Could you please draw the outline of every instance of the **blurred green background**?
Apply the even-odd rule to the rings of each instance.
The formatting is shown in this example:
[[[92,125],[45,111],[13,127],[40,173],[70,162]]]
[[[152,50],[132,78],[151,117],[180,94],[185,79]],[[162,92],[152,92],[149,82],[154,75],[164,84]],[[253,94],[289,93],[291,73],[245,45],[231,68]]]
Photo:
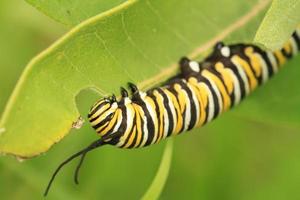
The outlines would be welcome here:
[[[284,98],[299,99],[289,95],[300,95],[292,92],[299,91],[296,78],[300,75],[299,65],[300,61],[299,56],[270,83],[260,89],[240,106],[200,130],[192,131],[200,134],[185,134],[175,139],[174,153],[170,174],[160,199],[229,199],[257,200],[274,199],[300,199],[300,136],[299,131],[300,126],[295,123],[289,123],[289,119],[294,122],[298,120],[295,114],[289,117],[290,112],[299,113],[299,106],[287,111]],[[165,142],[148,148],[133,150],[121,150],[111,147],[106,147],[90,153],[83,165],[78,186],[73,183],[73,173],[76,161],[65,168],[57,178],[47,199],[137,199],[142,196],[149,186],[157,170]],[[22,71],[31,58],[49,45],[67,31],[65,27],[45,16],[24,2],[15,0],[1,0],[0,5],[0,111],[1,113],[9,96]],[[4,156],[0,158],[0,199],[43,199],[42,195],[51,174],[58,164],[68,156],[85,146],[95,139],[95,132],[86,124],[83,129],[72,131],[67,137],[45,154],[30,160],[19,162],[13,157]],[[82,115],[86,114],[93,95],[83,91],[78,99]],[[252,109],[260,109],[259,103],[270,109],[270,115],[252,116]],[[290,83],[291,91],[281,91],[285,88],[289,88]],[[243,115],[246,109],[250,115]],[[271,117],[274,109],[276,116]]]

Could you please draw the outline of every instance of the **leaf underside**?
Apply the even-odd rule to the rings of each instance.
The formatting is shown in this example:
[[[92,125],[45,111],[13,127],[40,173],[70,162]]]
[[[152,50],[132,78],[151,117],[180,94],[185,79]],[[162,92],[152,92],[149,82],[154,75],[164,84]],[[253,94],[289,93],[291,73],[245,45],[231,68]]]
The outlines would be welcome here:
[[[83,89],[90,88],[97,92],[99,98],[114,93],[118,94],[119,87],[130,81],[138,84],[143,89],[148,88],[175,74],[177,70],[176,61],[185,54],[195,58],[208,49],[217,41],[225,38],[229,42],[250,42],[268,5],[269,1],[247,1],[247,3],[234,0],[226,0],[219,2],[194,1],[191,7],[191,2],[179,1],[171,1],[163,2],[156,0],[152,1],[130,1],[122,4],[104,13],[87,20],[77,26],[29,63],[19,81],[8,103],[0,123],[0,152],[29,158],[46,151],[55,143],[62,139],[69,131],[73,123],[79,116],[74,97]],[[295,112],[295,118],[300,116]],[[222,9],[225,5],[227,9]]]
[[[184,54],[194,58],[206,56],[207,51],[216,41],[225,39],[227,43],[238,42],[251,42],[256,30],[260,27],[255,42],[263,45],[268,48],[274,48],[288,38],[296,21],[289,20],[289,8],[292,19],[299,17],[289,6],[297,1],[282,1],[280,12],[275,9],[276,0],[264,19],[264,23],[260,24],[269,1],[243,1],[232,0],[199,2],[195,0],[187,2],[167,1],[134,1],[116,6],[123,1],[109,0],[94,7],[88,6],[101,1],[93,0],[84,6],[76,7],[80,1],[50,1],[26,0],[37,8],[54,19],[70,26],[78,25],[55,44],[32,61],[28,66],[11,98],[0,123],[0,151],[22,157],[32,157],[48,150],[50,146],[65,136],[79,115],[74,98],[90,106],[98,98],[118,91],[119,86],[129,81],[138,83],[143,90],[163,81],[177,71],[176,61]],[[168,199],[182,199],[196,196],[205,199],[263,199],[270,195],[281,200],[281,191],[287,192],[294,198],[298,190],[293,191],[293,186],[298,185],[298,177],[291,174],[298,172],[298,139],[300,112],[299,68],[300,56],[289,62],[277,76],[264,86],[256,91],[239,106],[207,126],[180,137],[177,143],[173,169],[177,173],[171,173],[162,197]],[[110,198],[121,199],[126,193],[131,200],[140,197],[137,191],[144,191],[152,176],[155,163],[160,152],[160,145],[134,151],[119,151],[113,148],[103,148],[100,153],[90,154],[89,163],[84,166],[82,175],[84,183],[80,185],[80,192],[68,183],[57,180],[56,185],[51,194],[55,199],[87,199],[106,196]],[[93,136],[91,128],[87,126],[77,132],[85,133],[77,136],[72,134],[44,156],[21,165],[5,158],[1,159],[2,176],[7,184],[1,190],[12,197],[26,198],[31,190],[38,198],[48,178],[49,171],[57,165],[56,161],[65,157],[73,150],[89,141]],[[171,161],[173,141],[168,141],[159,169],[151,186],[143,197],[147,199],[154,199],[159,197],[168,175]],[[79,24],[83,20],[110,8],[114,9]],[[273,24],[277,27],[283,27],[284,33],[270,28]],[[179,183],[188,181],[190,187],[182,187]],[[88,108],[80,109],[80,113],[85,116]],[[16,182],[11,181],[7,174],[12,174]],[[141,161],[147,160],[147,164],[140,168]],[[74,172],[72,167],[65,177]],[[263,181],[264,187],[255,183]],[[81,91],[86,88],[90,88],[87,93]],[[119,166],[128,171],[119,171]],[[281,16],[287,22],[282,24]],[[81,141],[73,141],[76,136]],[[90,99],[87,94],[93,94]]]
[[[300,8],[300,1],[296,0],[273,0],[271,6],[266,15],[261,25],[258,30],[254,39],[254,42],[262,45],[269,50],[273,50],[278,49],[287,41],[294,30],[299,26],[300,22],[300,16],[299,12]]]

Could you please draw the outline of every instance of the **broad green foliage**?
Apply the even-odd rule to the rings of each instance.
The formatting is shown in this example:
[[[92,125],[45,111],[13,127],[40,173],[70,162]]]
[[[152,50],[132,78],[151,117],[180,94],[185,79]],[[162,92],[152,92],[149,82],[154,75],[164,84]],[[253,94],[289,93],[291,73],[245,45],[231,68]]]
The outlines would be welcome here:
[[[102,12],[104,12],[117,6],[126,1],[127,0],[89,0],[85,1],[79,0],[52,0],[48,1],[42,0],[25,0],[29,3],[45,14],[62,23],[67,25],[72,26],[76,25],[85,20]]]
[[[255,37],[254,42],[261,44],[267,48],[273,50],[280,48],[283,44],[290,36],[293,31],[300,25],[300,0],[273,0],[272,4],[265,17]]]
[[[62,139],[69,131],[73,123],[79,116],[74,97],[83,89],[92,88],[98,92],[100,96],[118,93],[119,87],[129,81],[137,83],[143,86],[150,81],[150,85],[163,81],[161,77],[151,78],[158,74],[166,78],[175,73],[177,67],[170,67],[183,55],[190,55],[197,56],[200,52],[199,48],[211,40],[213,44],[215,38],[221,39],[242,26],[248,24],[250,19],[258,20],[250,24],[252,31],[235,40],[241,41],[250,40],[254,33],[259,21],[258,15],[260,10],[267,6],[267,1],[247,1],[247,3],[233,0],[225,0],[221,2],[203,2],[195,1],[191,7],[191,1],[157,1],[131,1],[123,4],[103,14],[90,19],[76,27],[41,54],[32,60],[26,68],[15,89],[8,103],[0,124],[0,151],[23,157],[32,157],[48,150],[50,146]],[[226,10],[220,8],[227,6]]]
[[[207,50],[216,41],[226,37],[226,42],[251,42],[265,12],[259,9],[267,6],[264,2],[231,0],[213,1],[194,1],[188,4],[180,1],[151,1],[150,7],[148,3],[135,3],[112,12],[104,17],[98,17],[79,26],[29,66],[31,70],[22,76],[23,84],[10,100],[11,108],[6,108],[6,119],[1,123],[8,126],[8,135],[2,135],[0,141],[0,149],[17,155],[16,147],[21,146],[23,156],[35,155],[42,151],[46,151],[43,141],[51,141],[50,136],[59,136],[52,127],[70,127],[77,114],[59,121],[54,119],[65,113],[65,104],[75,110],[74,99],[65,94],[65,88],[75,91],[74,96],[78,93],[77,87],[85,86],[84,78],[78,79],[78,75],[92,77],[91,82],[106,94],[119,91],[117,87],[129,80],[137,82],[143,88],[151,86],[168,77],[176,71],[175,61],[182,55],[198,56],[203,50]],[[247,199],[266,200],[299,199],[299,183],[300,150],[299,122],[300,116],[299,66],[300,56],[292,61],[272,80],[249,97],[239,106],[205,127],[184,134],[175,138],[174,158],[166,186],[162,193],[161,199]],[[47,199],[139,199],[152,181],[165,142],[148,148],[127,151],[108,147],[90,153],[82,168],[79,187],[72,185],[72,177],[75,165],[65,168],[56,181]],[[19,6],[16,0],[0,1],[1,42],[0,51],[0,74],[1,78],[0,107],[4,104],[22,67],[33,53],[43,48],[57,36],[56,26],[49,25],[49,21],[39,21],[41,16],[32,14],[32,10],[18,10]],[[40,199],[44,188],[52,172],[59,162],[97,138],[87,122],[82,129],[74,131],[44,155],[20,164],[10,157],[0,157],[1,199]],[[158,175],[164,176],[160,180],[154,179],[154,186],[147,191],[154,191],[151,197],[158,196],[164,184],[170,162],[170,146],[167,146]],[[82,115],[86,115],[88,108],[99,95],[88,90],[83,92],[76,98]],[[29,116],[22,109],[17,116],[26,115],[14,119],[16,110],[35,105],[45,109],[54,116],[45,119],[33,107]],[[126,22],[127,33],[124,38],[124,30],[118,14],[123,13]],[[68,56],[55,63],[55,56],[61,52],[66,52]],[[56,96],[55,100],[46,97],[48,89]],[[57,107],[50,101],[60,102],[66,98],[68,100]],[[95,38],[95,32],[101,34],[103,42]],[[30,127],[23,131],[22,122]],[[151,15],[149,11],[151,4],[155,8]],[[104,59],[112,59],[117,63],[112,64]],[[39,138],[36,129],[42,130]],[[33,151],[36,146],[42,148],[38,151]],[[51,79],[59,82],[53,86]],[[128,67],[131,73],[124,73]],[[248,16],[251,20],[245,20],[244,16]],[[189,41],[187,45],[181,39]],[[43,77],[39,76],[44,73],[48,73]],[[117,67],[118,62],[123,69]],[[46,122],[52,122],[45,127]],[[157,69],[151,69],[154,65]]]

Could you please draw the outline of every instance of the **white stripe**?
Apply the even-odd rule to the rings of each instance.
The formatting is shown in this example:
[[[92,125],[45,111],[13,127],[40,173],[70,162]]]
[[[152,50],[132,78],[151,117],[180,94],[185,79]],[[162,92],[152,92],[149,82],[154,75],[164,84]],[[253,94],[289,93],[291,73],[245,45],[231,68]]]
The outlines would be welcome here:
[[[132,112],[132,109],[128,109],[128,106],[133,106],[131,105],[127,105],[125,106],[126,110],[127,122],[126,129],[124,133],[125,133],[119,140],[118,144],[116,145],[119,147],[123,145],[126,141],[126,139],[129,135],[132,128],[134,116],[134,112]]]
[[[260,61],[261,66],[262,70],[262,78],[264,84],[267,80],[268,80],[269,76],[268,68],[266,63],[262,56],[260,54],[256,53],[253,55],[257,56]]]
[[[143,115],[143,119],[142,119],[144,123],[143,127],[143,131],[142,136],[143,136],[143,140],[140,145],[141,146],[143,147],[146,143],[149,135],[148,132],[147,122],[147,118],[146,115]]]
[[[155,118],[158,119],[158,116],[156,116],[156,111],[152,109],[151,105],[149,104],[147,100],[145,100],[145,104],[148,111],[152,119],[154,127],[154,131],[153,135],[154,133],[151,143],[152,144],[156,141],[158,134],[156,133],[160,130],[158,128],[160,127],[156,127],[155,122],[154,118],[155,120]],[[152,97],[151,99],[153,100]],[[150,98],[149,96],[148,98]]]
[[[141,141],[142,140],[138,146],[144,146],[147,141],[148,137],[148,131],[147,122],[147,118],[143,110],[143,109],[138,110],[140,111],[141,120],[141,124],[143,124],[143,127],[141,127],[142,129],[142,137]]]
[[[121,117],[120,116],[120,121],[118,116],[117,122],[114,128],[112,133],[114,133],[118,131],[120,127],[121,123],[124,119],[123,120],[122,112],[119,113]]]
[[[202,82],[202,83],[199,84],[203,84],[204,88],[207,90],[208,96],[208,109],[207,122],[209,122],[213,119],[215,107],[214,104],[213,96],[208,86]]]
[[[210,83],[214,91],[217,96],[219,106],[219,110],[218,115],[223,111],[223,102],[222,97],[218,88],[214,81],[212,80],[208,77],[204,75],[203,74],[202,72],[202,75],[207,78],[207,79]]]
[[[245,87],[246,94],[248,95],[250,91],[248,79],[246,74],[243,68],[235,59],[231,59],[232,63],[233,62],[237,69],[239,74],[241,77],[244,83]]]
[[[196,117],[195,126],[199,120],[200,116],[200,108],[199,103],[200,103],[197,98],[195,92],[194,94],[194,90],[191,88],[191,84],[187,83],[187,87],[188,87],[192,94],[193,101],[195,102],[196,111],[192,111],[191,109],[191,112],[196,112]]]
[[[190,114],[191,109],[191,105],[188,95],[184,89],[182,87],[181,89],[184,94],[186,99],[186,103],[185,116],[185,120],[184,127],[183,131],[186,131],[188,128],[188,126],[191,120],[191,112]]]
[[[148,131],[148,123],[147,125],[148,120],[142,108],[141,111],[143,113],[141,113],[143,125],[142,129],[143,129],[142,133],[142,137],[143,137],[142,141],[139,146],[143,147],[143,145],[144,147],[148,139],[149,134]],[[146,103],[145,98],[147,96],[145,92],[140,91],[139,93],[142,100]]]
[[[168,104],[172,114],[173,118],[173,121],[172,134],[175,130],[177,122],[177,118],[176,111],[174,106],[174,102],[173,104],[171,97],[168,96],[168,93],[165,93],[168,99],[169,104]]]
[[[163,100],[164,100],[163,96],[158,91],[157,94],[158,94],[164,108],[162,109],[164,110],[163,115],[163,122],[164,120],[163,128],[164,130],[162,138],[165,138],[167,135],[169,127],[169,117],[167,111],[167,109],[165,108]]]
[[[271,63],[274,73],[276,73],[278,70],[278,65],[275,57],[273,53],[269,51],[267,51],[267,55]]]

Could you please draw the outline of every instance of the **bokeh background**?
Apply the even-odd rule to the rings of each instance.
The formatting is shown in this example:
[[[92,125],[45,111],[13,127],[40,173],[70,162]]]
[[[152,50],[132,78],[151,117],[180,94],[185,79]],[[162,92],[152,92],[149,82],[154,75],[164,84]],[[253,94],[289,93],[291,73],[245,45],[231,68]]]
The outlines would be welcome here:
[[[222,117],[201,129],[175,138],[174,153],[169,177],[160,199],[225,199],[264,200],[300,199],[300,124],[293,123],[300,119],[299,112],[300,102],[298,85],[300,72],[300,59],[296,58],[271,82],[257,91],[239,107],[227,113]],[[57,178],[47,199],[137,199],[142,196],[149,186],[159,165],[165,142],[147,148],[129,151],[108,147],[91,152],[83,165],[78,186],[73,183],[73,174],[76,161],[65,168]],[[31,58],[47,47],[58,38],[68,31],[66,27],[45,16],[23,1],[11,0],[1,0],[0,5],[0,114],[22,71]],[[86,124],[81,130],[74,130],[48,152],[38,157],[21,162],[10,156],[0,157],[0,199],[43,199],[42,195],[51,174],[58,164],[68,156],[95,140],[95,132]],[[83,91],[78,98],[78,103],[81,113],[85,116],[93,95]],[[260,116],[253,116],[253,109],[268,109]]]

